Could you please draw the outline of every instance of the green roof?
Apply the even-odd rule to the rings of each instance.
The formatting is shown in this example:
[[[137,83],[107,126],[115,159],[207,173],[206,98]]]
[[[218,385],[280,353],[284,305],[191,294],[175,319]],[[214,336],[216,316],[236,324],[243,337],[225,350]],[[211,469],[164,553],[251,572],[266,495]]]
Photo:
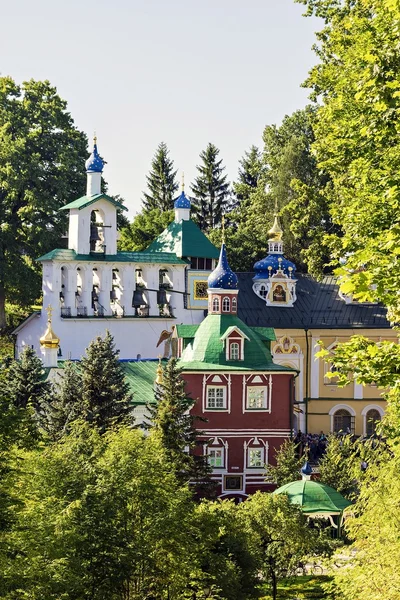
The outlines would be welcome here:
[[[154,384],[157,374],[158,360],[148,360],[144,361],[122,361],[121,364],[127,381],[133,394],[133,404],[136,405],[150,404],[155,402],[154,388]],[[167,361],[162,361],[164,367]]]
[[[180,366],[185,370],[205,371],[210,370],[249,371],[283,371],[291,372],[295,370],[273,363],[270,351],[265,342],[265,338],[257,332],[257,328],[252,328],[248,326],[236,316],[228,314],[226,315],[208,315],[198,327],[193,342],[186,347],[182,355]],[[244,360],[233,361],[226,359],[225,345],[220,338],[231,326],[240,329],[248,338],[244,343]]]
[[[272,327],[251,327],[251,329],[257,333],[260,338],[264,340],[269,342],[272,341],[276,341],[276,337],[274,328]]]
[[[124,210],[128,210],[123,204],[117,201],[113,198],[105,194],[97,194],[92,196],[84,196],[69,203],[60,208],[60,210],[67,210],[76,208],[81,209],[92,204],[98,200],[103,199],[109,202],[118,208]]]
[[[179,257],[197,257],[218,259],[219,255],[219,251],[192,220],[183,220],[178,223],[172,222],[145,251],[150,252],[169,252],[174,253]]]
[[[77,254],[73,249],[56,249],[36,259],[39,261],[48,261],[52,260],[63,261],[72,261],[125,262],[147,263],[168,264],[187,264],[187,262],[178,258],[175,254],[162,252],[156,254],[147,252],[119,252],[114,255],[103,255],[102,253],[86,254]]]
[[[304,513],[317,513],[336,514],[340,513],[352,503],[346,499],[338,492],[334,489],[326,485],[316,481],[308,480],[298,480],[282,486],[273,492],[273,494],[287,494],[290,502],[299,505]]]
[[[196,333],[199,326],[200,325],[190,325],[178,324],[180,325],[176,325],[176,329],[178,337],[186,339],[189,338],[189,339],[194,338]]]

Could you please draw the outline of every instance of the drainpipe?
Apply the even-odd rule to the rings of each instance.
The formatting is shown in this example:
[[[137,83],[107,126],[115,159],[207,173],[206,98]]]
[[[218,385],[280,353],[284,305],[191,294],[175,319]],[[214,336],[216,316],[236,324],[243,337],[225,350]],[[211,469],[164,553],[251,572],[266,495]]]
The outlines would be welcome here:
[[[309,389],[309,378],[310,358],[308,330],[306,327],[304,330],[305,334],[306,346],[306,357],[305,380],[305,399],[304,397],[305,403],[305,433],[308,433],[308,411]]]

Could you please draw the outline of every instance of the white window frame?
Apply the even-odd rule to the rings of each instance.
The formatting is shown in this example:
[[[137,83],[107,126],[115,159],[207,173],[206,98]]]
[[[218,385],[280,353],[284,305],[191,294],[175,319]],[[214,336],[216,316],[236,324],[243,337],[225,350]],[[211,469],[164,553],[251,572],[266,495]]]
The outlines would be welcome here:
[[[248,385],[246,391],[246,411],[260,411],[265,412],[263,411],[268,411],[269,397],[269,390],[268,386],[264,385]],[[263,390],[264,392],[264,406],[260,407],[251,407],[249,404],[249,392],[256,389]]]
[[[385,413],[384,409],[379,405],[377,404],[370,404],[366,406],[365,406],[361,413],[361,415],[363,419],[363,435],[366,435],[367,431],[367,415],[370,410],[375,410],[379,412],[382,421],[382,419]]]
[[[231,303],[231,311],[235,313],[237,312],[237,301],[236,297],[233,297]]]
[[[207,460],[209,465],[214,469],[225,469],[225,448],[221,446],[208,446],[207,449]],[[221,464],[219,465],[216,464],[212,464],[213,459],[211,455],[218,452],[220,453],[220,460]]]
[[[247,450],[247,462],[246,466],[247,468],[252,470],[259,469],[263,469],[265,466],[265,448],[263,447],[256,447],[252,446],[254,447],[248,447]],[[254,452],[258,452],[261,454],[260,463],[262,464],[251,466],[251,453]]]
[[[227,313],[229,313],[231,310],[231,302],[229,297],[227,296],[225,296],[222,301],[222,312]]]
[[[226,411],[227,409],[227,390],[226,386],[212,385],[207,385],[206,388],[206,401],[205,410],[210,411]],[[209,393],[211,390],[215,390],[217,389],[222,389],[223,391],[223,406],[221,407],[210,407],[209,402]]]
[[[215,312],[219,312],[220,310],[220,300],[218,297],[214,297],[212,301],[212,311]]]
[[[240,342],[236,341],[230,341],[229,343],[228,341],[229,347],[229,360],[233,360],[237,361],[241,359],[241,353]],[[235,356],[233,356],[233,347],[235,350]]]

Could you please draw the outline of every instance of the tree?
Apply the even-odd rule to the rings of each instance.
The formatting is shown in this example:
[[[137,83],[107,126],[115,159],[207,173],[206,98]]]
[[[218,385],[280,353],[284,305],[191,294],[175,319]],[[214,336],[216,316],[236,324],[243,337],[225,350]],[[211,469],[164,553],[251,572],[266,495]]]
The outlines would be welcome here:
[[[86,351],[86,355],[81,359],[82,385],[82,396],[84,408],[84,416],[90,422],[95,424],[99,430],[103,432],[115,424],[132,421],[132,397],[129,386],[125,378],[111,334],[107,331],[104,338],[98,337],[92,341]]]
[[[398,143],[400,95],[400,79],[397,54],[393,51],[398,39],[397,28],[400,12],[399,4],[390,0],[367,0],[342,3],[331,0],[303,0],[309,15],[313,14],[324,19],[324,27],[317,35],[318,41],[317,54],[319,62],[311,71],[306,83],[312,90],[313,97],[321,100],[314,129],[316,140],[313,147],[319,167],[328,174],[332,182],[327,192],[332,219],[343,231],[343,236],[335,236],[329,241],[336,258],[346,262],[338,272],[342,282],[342,290],[360,301],[381,301],[388,307],[390,320],[399,321],[400,307],[398,302],[399,272],[397,267],[400,238],[400,220],[398,208],[400,197],[399,175],[400,157]]]
[[[224,172],[225,168],[222,164],[222,159],[218,160],[219,149],[210,142],[204,151],[199,154],[203,164],[197,165],[199,175],[191,186],[194,197],[192,201],[192,207],[201,229],[207,231],[220,223],[223,215],[227,212],[230,196],[230,185]]]
[[[311,552],[318,543],[318,532],[308,527],[306,519],[299,506],[291,504],[286,495],[264,494],[258,491],[245,502],[241,504],[239,509],[246,524],[249,538],[254,545],[254,552],[258,557],[258,568],[264,579],[271,584],[273,600],[277,599],[277,584],[279,579],[293,572],[301,559],[307,554]]]
[[[75,127],[64,100],[60,98],[48,81],[28,81],[19,86],[9,77],[0,77],[0,309],[0,330],[6,326],[5,311],[5,298],[11,298],[13,303],[29,305],[40,296],[40,279],[38,266],[34,264],[34,259],[54,247],[65,229],[65,216],[58,210],[67,199],[81,196],[85,185],[85,175],[84,166],[87,155],[87,137]]]
[[[58,380],[53,383],[53,392],[49,400],[42,404],[42,411],[40,421],[41,427],[53,441],[59,439],[69,431],[71,425],[75,420],[84,416],[85,412],[85,407],[83,402],[82,383],[82,375],[77,365],[69,361],[65,361],[62,372]]]
[[[172,210],[162,210],[158,207],[150,210],[144,210],[136,215],[133,220],[128,226],[121,229],[121,235],[119,241],[119,249],[122,251],[143,251],[163,232],[174,219],[174,215]]]
[[[293,440],[285,440],[275,454],[276,462],[276,466],[271,465],[267,465],[266,470],[267,475],[276,483],[278,487],[286,484],[301,478],[300,471],[306,460],[306,455],[299,456],[298,446]]]
[[[239,174],[238,181],[233,184],[233,188],[237,199],[241,202],[249,200],[251,194],[257,187],[264,173],[265,168],[262,161],[262,157],[259,149],[254,145],[252,145],[249,150],[245,152],[243,157],[239,162],[240,166],[238,176]]]
[[[154,209],[158,209],[162,212],[172,210],[174,195],[178,188],[178,184],[176,181],[177,170],[174,171],[174,165],[173,160],[169,158],[169,151],[165,142],[161,142],[158,146],[155,154],[152,160],[150,173],[146,177],[147,181],[148,193],[144,192],[143,206],[146,211]]]
[[[46,380],[42,362],[30,346],[25,346],[20,355],[19,360],[12,361],[8,370],[5,375],[4,388],[5,395],[11,400],[15,407],[25,409],[31,406],[38,414],[42,409],[42,403],[51,392],[51,384]]]
[[[211,495],[214,488],[209,476],[211,471],[205,456],[195,451],[199,447],[198,438],[199,433],[194,424],[201,419],[191,414],[191,410],[195,403],[193,399],[189,398],[185,391],[185,382],[181,375],[181,371],[178,367],[176,358],[171,358],[163,370],[163,381],[157,385],[155,396],[157,404],[148,406],[154,434],[158,436],[164,449],[169,461],[174,467],[178,478],[187,483],[191,480],[196,483],[198,488],[202,488],[203,493],[207,488]]]

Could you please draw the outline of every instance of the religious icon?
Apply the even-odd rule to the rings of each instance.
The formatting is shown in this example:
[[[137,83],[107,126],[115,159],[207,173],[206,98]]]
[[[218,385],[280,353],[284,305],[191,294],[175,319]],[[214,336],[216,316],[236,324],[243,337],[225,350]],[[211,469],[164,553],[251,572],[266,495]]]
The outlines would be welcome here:
[[[286,293],[283,287],[279,284],[274,287],[273,294],[273,301],[276,302],[286,302]]]

